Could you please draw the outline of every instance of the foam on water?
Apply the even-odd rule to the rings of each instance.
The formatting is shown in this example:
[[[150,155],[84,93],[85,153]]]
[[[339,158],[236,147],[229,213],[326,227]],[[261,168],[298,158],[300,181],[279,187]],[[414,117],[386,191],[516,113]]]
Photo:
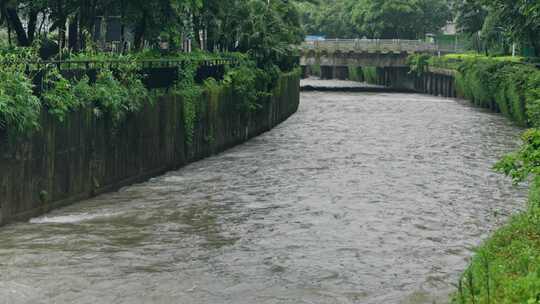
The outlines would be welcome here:
[[[97,214],[82,213],[78,214],[74,214],[58,216],[45,216],[34,218],[29,221],[32,224],[70,224],[77,223],[94,220],[99,218],[112,217],[119,215],[118,213],[105,213]]]

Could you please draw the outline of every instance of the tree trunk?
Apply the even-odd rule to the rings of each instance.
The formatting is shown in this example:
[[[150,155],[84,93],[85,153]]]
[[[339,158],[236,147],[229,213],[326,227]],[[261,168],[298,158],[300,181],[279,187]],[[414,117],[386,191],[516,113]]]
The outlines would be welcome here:
[[[134,43],[137,50],[141,50],[143,48],[144,42],[144,38],[146,30],[146,22],[147,14],[145,10],[141,19],[137,25],[135,29],[135,39]]]
[[[33,43],[35,36],[37,24],[37,21],[39,12],[35,9],[31,9],[31,10],[28,17],[29,17],[28,22],[27,33],[28,43],[31,44]]]
[[[12,30],[14,30],[17,37],[18,45],[23,46],[30,46],[30,44],[27,35],[20,19],[15,8],[6,8],[7,17],[7,21],[10,23]]]
[[[79,20],[79,16],[78,14],[72,18],[69,22],[68,42],[68,46],[70,50],[77,51],[79,51],[79,38],[78,40],[79,32],[79,25],[78,18]]]

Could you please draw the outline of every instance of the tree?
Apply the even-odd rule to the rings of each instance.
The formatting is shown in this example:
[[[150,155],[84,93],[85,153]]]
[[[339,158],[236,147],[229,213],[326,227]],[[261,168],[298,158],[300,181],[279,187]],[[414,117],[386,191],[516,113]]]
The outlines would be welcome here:
[[[537,56],[540,56],[540,1],[522,0],[484,0],[485,5],[487,5],[498,12],[501,24],[506,28],[514,40],[526,46],[530,46],[534,49]]]
[[[442,0],[362,0],[357,2],[353,7],[353,20],[358,32],[364,33],[369,37],[385,39],[417,39],[424,38],[426,33],[438,33],[451,17],[449,7],[446,1]]]
[[[312,34],[323,35],[329,38],[355,38],[361,36],[352,22],[352,8],[355,1],[347,0],[331,0],[316,4],[312,3],[302,3],[298,6],[302,27],[305,33]]]
[[[478,33],[482,28],[486,18],[488,14],[488,8],[481,3],[480,1],[476,0],[457,0],[454,4],[454,10],[456,14],[457,18],[457,25],[459,30],[466,33]]]

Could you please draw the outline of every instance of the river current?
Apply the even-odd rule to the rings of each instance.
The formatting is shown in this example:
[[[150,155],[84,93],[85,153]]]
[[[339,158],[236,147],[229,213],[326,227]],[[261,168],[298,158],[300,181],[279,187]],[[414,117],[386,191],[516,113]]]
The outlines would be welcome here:
[[[446,303],[474,248],[513,213],[525,207],[526,189],[512,186],[510,181],[490,170],[498,158],[516,147],[520,130],[500,115],[474,108],[460,101],[416,94],[328,93],[302,93],[299,112],[272,131],[223,153],[153,179],[58,210],[25,223],[19,223],[0,228],[0,303],[85,303],[278,304],[391,303],[418,304]]]

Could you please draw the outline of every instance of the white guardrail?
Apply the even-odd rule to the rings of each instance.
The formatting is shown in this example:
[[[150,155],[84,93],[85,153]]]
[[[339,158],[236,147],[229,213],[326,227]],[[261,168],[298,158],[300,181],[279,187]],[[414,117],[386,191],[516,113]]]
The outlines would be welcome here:
[[[334,51],[338,50],[343,52],[352,51],[356,51],[371,52],[380,51],[407,52],[411,53],[418,52],[436,52],[440,50],[435,43],[431,43],[420,40],[382,39],[328,39],[326,40],[306,41],[302,44],[302,48],[306,49]]]

